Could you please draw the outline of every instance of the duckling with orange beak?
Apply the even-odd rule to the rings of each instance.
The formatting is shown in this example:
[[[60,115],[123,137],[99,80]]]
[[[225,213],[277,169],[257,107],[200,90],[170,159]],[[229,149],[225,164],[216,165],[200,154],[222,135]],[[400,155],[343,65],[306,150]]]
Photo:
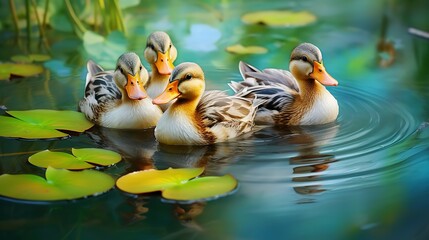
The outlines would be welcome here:
[[[177,56],[177,50],[173,44],[168,34],[164,32],[158,31],[154,32],[148,36],[146,47],[144,53],[145,58],[151,66],[152,71],[150,74],[150,78],[148,82],[146,87],[148,95],[152,98],[159,96],[164,90],[168,84],[170,75],[174,68],[173,62],[174,62]],[[163,110],[167,109],[168,105],[162,105]]]
[[[162,115],[161,109],[157,106],[152,104],[152,99],[148,97],[144,87],[149,78],[147,70],[142,65],[139,57],[133,52],[122,54],[118,59],[115,71],[105,71],[91,60],[87,62],[88,73],[86,79],[85,96],[79,103],[79,110],[84,113],[87,118],[96,124],[104,127],[124,129],[141,129],[154,127]]]
[[[173,71],[170,77],[170,82],[165,91],[159,96],[153,100],[153,104],[164,104],[176,99],[162,116],[155,129],[155,136],[158,141],[163,144],[176,145],[206,145],[224,141],[234,138],[250,131],[254,125],[253,121],[256,111],[257,103],[252,99],[247,99],[235,96],[228,96],[222,91],[205,91],[205,80],[203,70],[196,63],[181,63]]]
[[[328,74],[323,64],[321,51],[315,45],[308,43],[303,43],[296,47],[291,54],[289,67],[290,72],[279,69],[266,69],[262,71],[241,61],[239,65],[240,72],[244,80],[241,82],[230,82],[230,87],[240,96],[251,99],[255,97],[265,101],[258,109],[255,122],[262,124],[285,125],[312,125],[323,124],[335,121],[339,112],[339,107],[337,101],[334,97],[324,86],[337,86],[338,82]]]

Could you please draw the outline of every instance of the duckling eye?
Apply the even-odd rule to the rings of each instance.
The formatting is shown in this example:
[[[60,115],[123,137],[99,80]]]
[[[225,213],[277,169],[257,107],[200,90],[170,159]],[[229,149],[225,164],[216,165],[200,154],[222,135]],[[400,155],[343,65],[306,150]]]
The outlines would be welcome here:
[[[188,80],[192,78],[192,75],[188,73],[188,74],[185,75],[185,79]]]
[[[308,60],[306,56],[303,56],[302,59],[303,61],[307,62]]]
[[[142,69],[142,65],[141,64],[139,68],[141,72]]]
[[[120,67],[118,66],[119,69],[122,74],[124,74],[124,70]]]

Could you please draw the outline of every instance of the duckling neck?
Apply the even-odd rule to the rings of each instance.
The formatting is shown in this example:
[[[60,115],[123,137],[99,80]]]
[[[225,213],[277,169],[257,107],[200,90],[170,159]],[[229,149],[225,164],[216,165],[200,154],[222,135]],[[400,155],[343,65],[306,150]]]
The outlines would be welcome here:
[[[201,97],[197,97],[199,98],[191,99],[177,99],[170,107],[169,111],[172,112],[180,113],[184,113],[189,116],[194,116],[196,112],[196,109],[200,100]]]
[[[317,81],[314,79],[307,79],[305,80],[299,80],[298,82],[300,89],[301,95],[303,99],[311,99],[315,97],[313,96],[321,90],[325,89],[325,87]]]

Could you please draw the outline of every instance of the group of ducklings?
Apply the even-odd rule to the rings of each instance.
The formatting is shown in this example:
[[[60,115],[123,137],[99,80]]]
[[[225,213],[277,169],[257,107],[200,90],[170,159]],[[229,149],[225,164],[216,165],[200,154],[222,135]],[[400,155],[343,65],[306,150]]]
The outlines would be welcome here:
[[[185,62],[174,67],[173,63],[177,56],[177,50],[166,32],[155,32],[149,35],[144,53],[144,57],[150,65],[152,72],[146,70],[137,54],[130,52],[119,56],[115,71],[106,71],[92,61],[87,62],[88,73],[86,77],[85,96],[79,103],[79,108],[89,120],[103,127],[126,129],[141,129],[155,127],[155,137],[161,144],[178,145],[205,145],[225,141],[251,131],[255,124],[286,125],[309,125],[322,124],[334,121],[338,115],[339,109],[337,101],[324,86],[337,86],[338,82],[327,73],[323,65],[321,52],[315,45],[308,43],[301,44],[293,50],[290,58],[289,71],[278,69],[266,69],[262,71],[244,62],[239,62],[239,68],[243,81],[229,83],[235,94],[231,96],[220,90],[205,91],[205,81],[204,72],[197,63]]]

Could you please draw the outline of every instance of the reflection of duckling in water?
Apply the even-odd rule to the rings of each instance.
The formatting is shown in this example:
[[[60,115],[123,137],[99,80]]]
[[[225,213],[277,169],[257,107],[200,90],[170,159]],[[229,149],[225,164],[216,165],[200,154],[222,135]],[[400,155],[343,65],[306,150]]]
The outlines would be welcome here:
[[[296,174],[317,173],[325,171],[329,168],[329,164],[336,161],[334,155],[330,154],[320,154],[320,148],[325,145],[336,135],[339,126],[335,124],[330,124],[333,126],[325,125],[322,130],[318,127],[295,127],[290,129],[294,134],[289,138],[289,142],[297,146],[298,156],[292,157],[289,160],[291,165],[300,165],[293,168],[293,173]],[[305,186],[298,186],[294,187],[295,192],[302,194],[310,194],[319,193],[325,191],[320,185],[307,185]],[[316,181],[319,175],[306,175],[301,177],[293,177],[292,182],[307,182]],[[313,131],[316,131],[323,130],[323,134],[314,134]]]
[[[227,143],[204,146],[190,146],[158,145],[153,136],[153,129],[141,130],[121,130],[98,127],[94,127],[86,133],[100,146],[120,153],[129,165],[126,169],[126,172],[130,172],[151,169],[165,169],[170,167],[175,168],[205,167],[205,174],[213,175],[217,175],[220,169],[232,161],[239,155],[240,150],[232,143]],[[118,213],[126,224],[131,224],[139,222],[145,219],[150,207],[147,196],[143,195],[136,198],[127,198],[118,208]],[[185,226],[194,229],[200,230],[202,229],[193,219],[202,213],[205,205],[206,204],[201,202],[188,205],[179,205],[175,206],[175,211],[180,222]]]
[[[157,144],[153,136],[153,129],[139,130],[122,130],[97,127],[95,127],[86,132],[99,146],[120,153],[126,163],[127,163],[131,166],[127,167],[127,172],[150,169],[155,168],[153,164],[152,158],[157,149]]]
[[[158,149],[153,156],[154,165],[159,169],[164,169],[170,167],[176,168],[191,167],[204,167],[205,169],[204,174],[215,175],[223,167],[235,161],[236,157],[239,156],[239,150],[231,143],[222,143],[224,144],[219,144],[203,146],[194,146],[160,145],[159,144]]]
[[[195,203],[184,205],[179,205],[181,204],[176,205],[174,210],[176,216],[181,223],[184,226],[194,230],[202,231],[203,229],[195,220],[195,218],[202,214],[204,210],[204,208],[206,204],[205,202],[195,202]]]

